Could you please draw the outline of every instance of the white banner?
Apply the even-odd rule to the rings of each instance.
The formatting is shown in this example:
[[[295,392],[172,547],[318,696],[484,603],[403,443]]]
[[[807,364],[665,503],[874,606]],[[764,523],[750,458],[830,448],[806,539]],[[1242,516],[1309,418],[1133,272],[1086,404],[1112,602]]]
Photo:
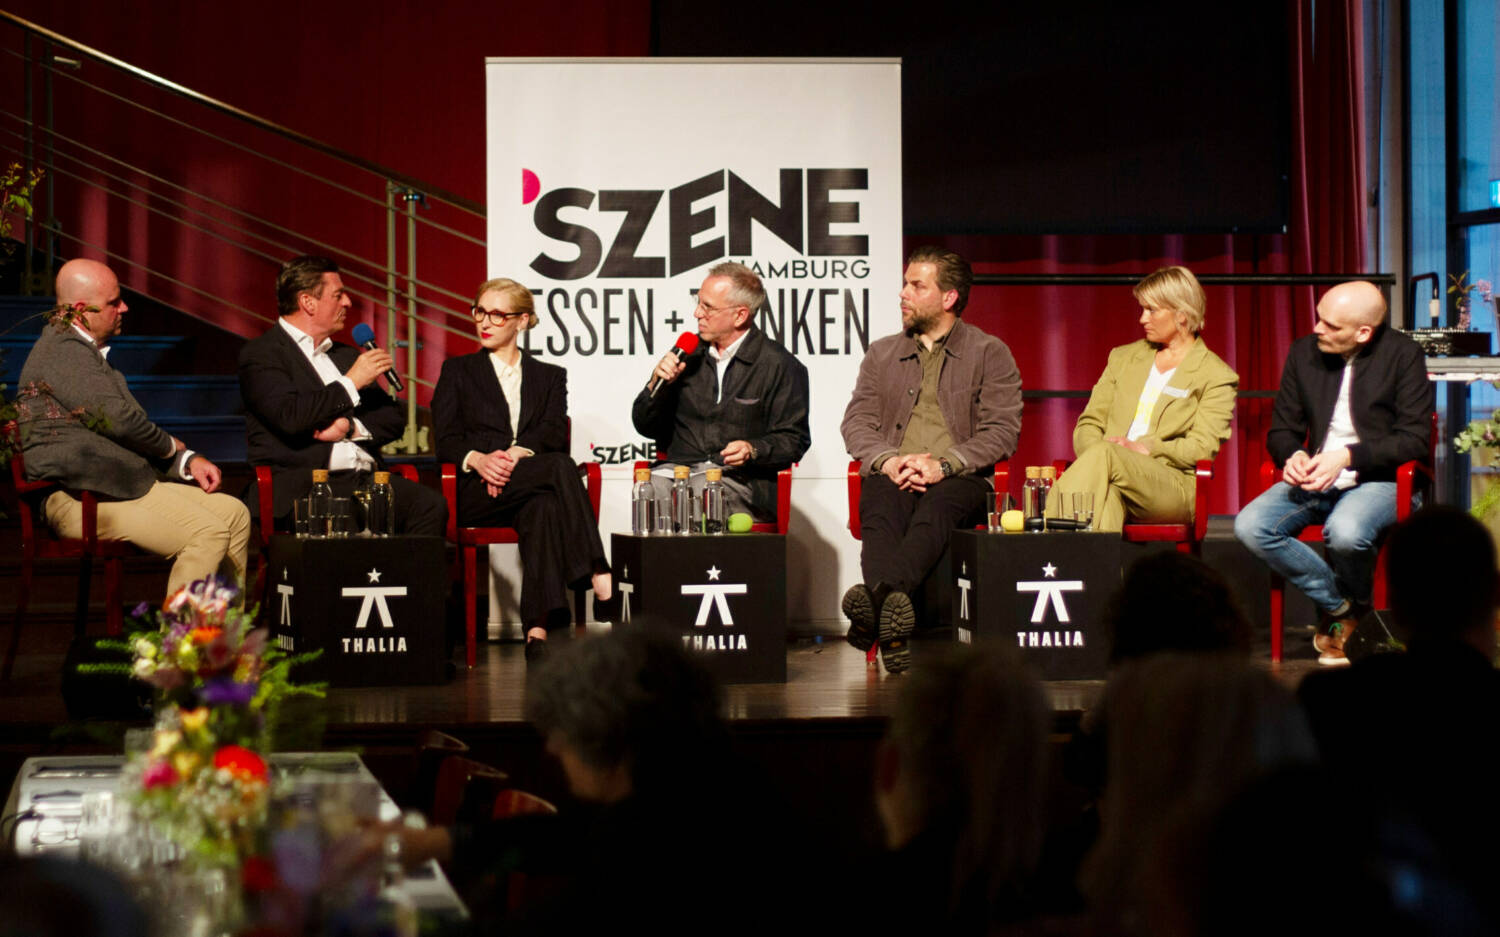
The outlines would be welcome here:
[[[488,59],[487,63],[488,275],[512,277],[532,289],[541,323],[522,338],[529,351],[568,368],[574,459],[603,462],[607,481],[602,531],[628,529],[628,469],[634,461],[654,456],[654,444],[633,431],[630,407],[656,361],[683,332],[695,332],[694,295],[710,266],[727,258],[745,263],[762,276],[769,299],[756,324],[808,366],[811,385],[811,448],[795,473],[793,539],[847,540],[841,418],[868,342],[898,329],[902,236],[900,69],[898,60]],[[793,581],[793,618],[833,615],[826,596],[800,596]]]

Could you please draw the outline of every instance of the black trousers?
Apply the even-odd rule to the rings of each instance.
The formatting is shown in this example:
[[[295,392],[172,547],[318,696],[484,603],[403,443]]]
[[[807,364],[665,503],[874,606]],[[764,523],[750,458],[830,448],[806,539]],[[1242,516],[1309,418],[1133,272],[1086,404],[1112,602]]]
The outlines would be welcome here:
[[[605,566],[603,543],[575,462],[567,454],[554,452],[525,457],[517,462],[508,481],[498,497],[490,497],[482,479],[472,471],[459,476],[459,525],[471,527],[506,526],[517,530],[522,570],[520,613],[526,625],[542,624],[550,629],[568,624],[571,588]]]
[[[900,490],[884,473],[863,478],[859,508],[862,531],[861,569],[866,585],[882,582],[909,594],[926,578],[946,550],[952,530],[977,523],[983,516],[986,492],[993,489],[988,475],[961,474],[928,487],[925,493]]]
[[[390,479],[394,501],[395,529],[398,534],[434,536],[443,537],[446,532],[447,508],[443,497],[437,490],[411,482],[393,472]],[[335,497],[351,497],[355,490],[371,481],[372,473],[352,470],[330,471],[329,482]]]

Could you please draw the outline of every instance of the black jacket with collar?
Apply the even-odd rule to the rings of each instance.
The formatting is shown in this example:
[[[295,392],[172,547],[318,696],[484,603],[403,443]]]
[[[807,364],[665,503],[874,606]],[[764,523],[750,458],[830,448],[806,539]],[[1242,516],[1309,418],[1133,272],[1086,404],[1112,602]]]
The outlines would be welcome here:
[[[435,447],[439,460],[461,466],[468,451],[489,452],[519,445],[538,453],[568,451],[567,374],[563,367],[539,361],[523,352],[521,359],[521,402],[519,418],[515,419],[509,401],[505,398],[487,350],[445,360],[431,402],[436,440]]]
[[[1350,413],[1360,442],[1350,446],[1351,466],[1361,481],[1391,481],[1400,464],[1429,457],[1434,394],[1432,383],[1427,379],[1424,356],[1419,346],[1404,334],[1383,325],[1354,357],[1350,394]],[[1342,382],[1345,358],[1318,350],[1316,335],[1307,335],[1294,342],[1285,364],[1266,447],[1279,467],[1299,449],[1315,455],[1323,446]]]

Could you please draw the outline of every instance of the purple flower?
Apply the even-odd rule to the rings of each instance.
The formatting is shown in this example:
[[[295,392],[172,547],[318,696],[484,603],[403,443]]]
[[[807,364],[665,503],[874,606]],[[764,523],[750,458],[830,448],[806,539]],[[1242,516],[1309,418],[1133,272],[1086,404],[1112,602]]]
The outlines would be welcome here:
[[[253,699],[257,688],[255,683],[242,683],[226,679],[215,679],[206,681],[199,693],[200,700],[206,705],[246,705]]]
[[[141,601],[131,612],[131,617],[136,618],[140,618],[147,614],[150,609],[149,603],[145,601]]]

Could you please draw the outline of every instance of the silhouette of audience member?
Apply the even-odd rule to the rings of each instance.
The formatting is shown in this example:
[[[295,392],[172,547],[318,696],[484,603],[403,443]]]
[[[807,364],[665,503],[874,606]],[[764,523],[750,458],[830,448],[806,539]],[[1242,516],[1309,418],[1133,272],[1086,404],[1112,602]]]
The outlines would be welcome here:
[[[1320,767],[1293,765],[1253,782],[1221,809],[1181,826],[1182,837],[1163,842],[1163,859],[1146,870],[1142,901],[1149,932],[1158,937],[1326,937],[1331,934],[1433,935],[1445,937],[1478,937],[1495,933],[1481,916],[1474,898],[1445,871],[1429,837],[1409,820],[1382,810],[1363,790],[1340,788],[1338,779]],[[1288,821],[1305,813],[1310,791],[1340,790],[1339,809],[1321,812],[1316,822]],[[1328,880],[1327,888],[1275,888],[1268,901],[1268,881],[1280,885],[1272,873],[1283,869],[1300,878],[1315,872]]]
[[[1251,627],[1223,575],[1196,558],[1172,550],[1150,554],[1133,563],[1105,609],[1104,625],[1110,643],[1109,660],[1113,664],[1160,651],[1249,651]]]
[[[720,691],[712,676],[681,645],[680,637],[656,633],[640,619],[625,628],[561,645],[528,679],[525,712],[561,765],[576,804],[564,805],[556,815],[530,815],[403,835],[409,860],[439,857],[467,876],[483,871],[547,877],[554,895],[502,921],[479,922],[500,924],[506,933],[606,933],[631,922],[655,933],[770,933],[784,922],[789,883],[813,875],[813,850],[806,848],[773,793],[757,783],[758,772],[735,757],[721,712]]]
[[[1148,870],[1164,859],[1164,852],[1184,825],[1221,806],[1225,799],[1262,774],[1286,765],[1314,762],[1316,750],[1302,713],[1287,688],[1239,654],[1161,653],[1123,663],[1106,690],[1108,775],[1099,810],[1101,826],[1099,839],[1080,871],[1080,888],[1101,933],[1145,934],[1152,931],[1144,889]]]
[[[1031,885],[1045,833],[1049,760],[1045,753],[1052,712],[1038,684],[1023,668],[1015,652],[1001,645],[957,646],[914,669],[903,686],[887,733],[878,751],[875,773],[875,799],[888,849],[872,881],[879,887],[899,889],[901,900],[881,900],[870,904],[877,930],[890,933],[987,933],[994,926],[1023,919],[1033,912]]]
[[[1470,795],[1500,781],[1500,760],[1488,730],[1500,716],[1500,675],[1492,664],[1496,653],[1495,617],[1500,598],[1495,547],[1487,530],[1463,511],[1436,505],[1417,512],[1393,531],[1388,544],[1389,593],[1395,633],[1407,643],[1407,652],[1370,655],[1342,671],[1309,675],[1298,689],[1326,763],[1339,779],[1340,789],[1356,786],[1378,792],[1387,804],[1411,816],[1426,830],[1460,879],[1485,900],[1485,914],[1500,925],[1500,903],[1493,886],[1500,874],[1500,820],[1492,807]]]
[[[146,937],[156,932],[147,913],[134,898],[129,885],[104,868],[72,857],[0,855],[0,934],[4,937],[74,937],[79,934],[94,937]]]

